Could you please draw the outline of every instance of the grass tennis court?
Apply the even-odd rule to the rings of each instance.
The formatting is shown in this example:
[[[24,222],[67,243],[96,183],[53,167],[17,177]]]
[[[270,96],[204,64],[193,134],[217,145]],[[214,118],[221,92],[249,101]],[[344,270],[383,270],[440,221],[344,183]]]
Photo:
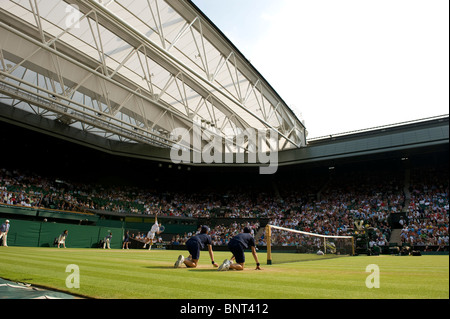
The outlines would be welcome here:
[[[205,290],[209,299],[403,299],[449,299],[449,256],[361,256],[326,259],[314,258],[300,262],[270,265],[265,265],[265,253],[259,253],[263,271],[256,271],[251,253],[247,254],[247,268],[242,272],[231,271],[219,272],[211,266],[207,251],[202,253],[200,259],[200,267],[196,269],[174,269],[173,265],[179,254],[187,255],[186,251],[154,250],[123,250],[38,248],[22,247],[0,247],[0,277],[14,281],[30,283],[93,298],[113,299],[200,299],[205,298]],[[67,289],[65,280],[71,273],[65,271],[68,264],[76,264],[79,268],[80,288]],[[366,267],[371,264],[376,264],[380,270],[380,288],[366,288],[366,279],[371,273],[366,272]],[[220,263],[226,258],[230,257],[228,252],[215,252],[216,263]]]

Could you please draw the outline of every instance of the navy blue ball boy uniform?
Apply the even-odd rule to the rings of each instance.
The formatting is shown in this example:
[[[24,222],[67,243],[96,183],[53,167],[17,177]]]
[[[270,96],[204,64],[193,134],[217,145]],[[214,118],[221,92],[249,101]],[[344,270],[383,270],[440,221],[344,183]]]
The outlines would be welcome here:
[[[197,235],[192,237],[186,242],[186,246],[193,259],[198,260],[200,255],[200,251],[204,249],[207,245],[212,245],[212,240],[209,234],[199,234]]]
[[[230,251],[234,256],[236,260],[237,263],[242,264],[240,263],[245,263],[245,257],[244,250],[249,248],[252,247],[256,247],[255,241],[253,236],[249,233],[241,233],[232,238],[228,244],[228,247]]]

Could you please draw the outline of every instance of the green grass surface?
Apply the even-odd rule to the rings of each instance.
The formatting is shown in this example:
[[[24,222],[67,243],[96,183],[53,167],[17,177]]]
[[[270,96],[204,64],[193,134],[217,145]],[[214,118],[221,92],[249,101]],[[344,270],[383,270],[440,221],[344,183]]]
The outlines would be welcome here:
[[[202,252],[199,269],[174,269],[173,265],[179,254],[187,255],[187,251],[145,250],[59,249],[53,248],[0,247],[0,277],[9,280],[39,285],[93,298],[138,299],[204,299],[206,290],[208,299],[397,299],[449,299],[449,256],[363,256],[328,259],[315,259],[292,263],[269,265],[262,264],[263,271],[256,271],[251,254],[247,253],[247,268],[241,272],[233,271],[219,272],[211,266],[207,252]],[[65,272],[68,264],[77,264],[80,271],[80,289],[67,289],[66,278],[71,274]],[[366,278],[371,274],[366,272],[366,267],[371,264],[377,264],[380,270],[380,288],[366,288]],[[218,263],[231,256],[228,252],[214,252]],[[265,253],[259,253],[260,260],[264,261],[266,257]]]

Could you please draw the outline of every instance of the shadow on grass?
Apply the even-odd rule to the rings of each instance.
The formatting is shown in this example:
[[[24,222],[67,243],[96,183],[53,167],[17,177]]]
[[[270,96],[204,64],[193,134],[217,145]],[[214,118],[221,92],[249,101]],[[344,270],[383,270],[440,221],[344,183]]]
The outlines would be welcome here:
[[[173,267],[174,266],[154,265],[150,265],[152,266],[147,266],[144,268],[151,269],[162,269],[179,271],[180,270],[194,271],[209,272],[217,272],[217,268],[189,268],[185,267],[179,268],[178,269]]]
[[[183,270],[192,271],[212,272],[217,272],[217,268],[210,268],[212,269],[206,268],[188,268],[184,267],[180,268],[175,268],[172,266],[147,266],[144,268],[151,269],[167,269],[167,270],[171,269],[177,271]]]
[[[189,268],[186,270],[191,271],[195,271],[210,272],[218,272],[217,269],[218,268],[210,268],[212,269],[208,268]]]
[[[147,266],[144,268],[153,269],[171,269],[175,270],[176,269],[172,266],[166,265],[168,266],[159,265],[157,266]]]

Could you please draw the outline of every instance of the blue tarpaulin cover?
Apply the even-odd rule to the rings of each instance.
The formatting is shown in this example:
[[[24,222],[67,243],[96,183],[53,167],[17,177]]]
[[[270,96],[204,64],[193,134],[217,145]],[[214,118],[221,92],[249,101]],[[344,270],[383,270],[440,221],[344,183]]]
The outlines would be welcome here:
[[[74,299],[75,297],[65,293],[34,287],[30,284],[14,282],[10,281],[0,278],[0,299]]]

